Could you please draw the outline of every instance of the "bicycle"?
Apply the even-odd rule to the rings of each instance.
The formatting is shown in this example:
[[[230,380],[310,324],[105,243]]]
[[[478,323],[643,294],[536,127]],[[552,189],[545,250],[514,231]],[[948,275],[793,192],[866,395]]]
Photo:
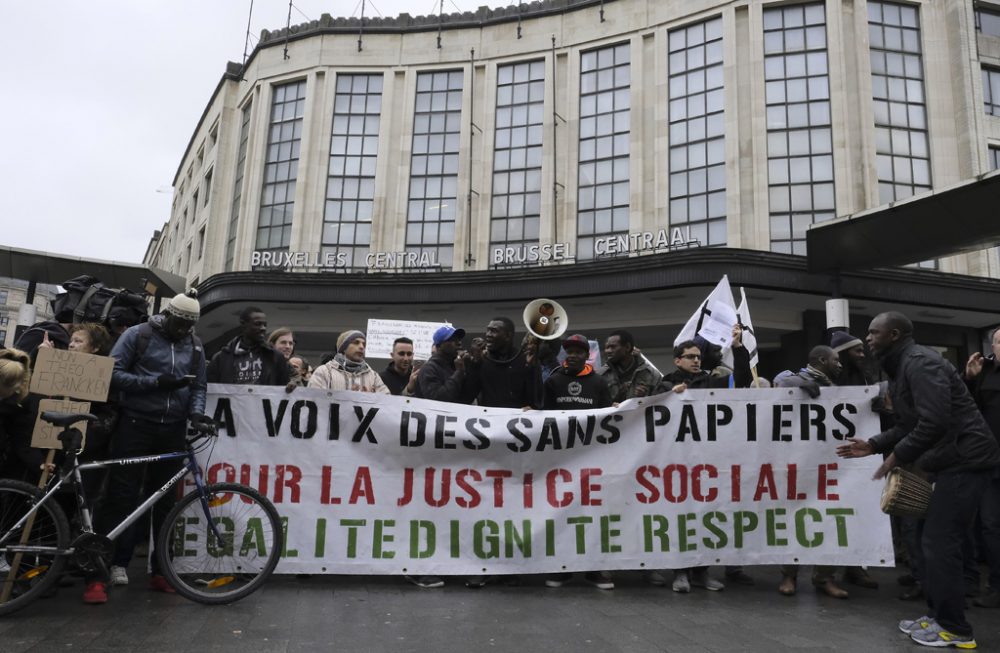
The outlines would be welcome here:
[[[210,438],[218,436],[214,425],[189,428],[184,450],[161,454],[81,463],[76,459],[82,443],[82,432],[73,425],[96,420],[94,415],[42,412],[41,419],[62,429],[59,436],[65,457],[44,491],[30,484],[8,479],[0,480],[0,616],[21,609],[43,595],[55,584],[70,561],[83,573],[107,576],[107,564],[113,549],[112,542],[186,476],[192,475],[196,488],[182,497],[167,515],[155,546],[162,573],[178,594],[204,604],[226,604],[242,599],[260,588],[274,570],[283,550],[284,533],[281,519],[272,503],[254,489],[238,483],[205,484],[195,456],[211,446]],[[81,479],[81,472],[115,466],[158,462],[184,458],[184,466],[106,535],[95,533]],[[67,485],[75,495],[79,525],[71,540],[70,520],[53,496]]]

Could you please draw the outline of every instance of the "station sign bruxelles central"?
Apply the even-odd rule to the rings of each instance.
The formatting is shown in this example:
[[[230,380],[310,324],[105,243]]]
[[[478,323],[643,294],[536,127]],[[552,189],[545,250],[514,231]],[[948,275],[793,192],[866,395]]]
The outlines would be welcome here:
[[[604,236],[594,239],[592,258],[614,257],[634,253],[698,246],[700,241],[692,237],[691,228],[687,226],[654,231],[634,232]],[[252,268],[307,269],[351,269],[349,253],[332,251],[316,252],[267,251],[252,251],[250,263]],[[510,246],[494,246],[491,251],[490,265],[514,265],[553,262],[570,262],[574,260],[569,242]],[[435,251],[405,251],[401,252],[370,252],[365,257],[365,268],[370,271],[384,271],[406,269],[429,269],[442,268]]]

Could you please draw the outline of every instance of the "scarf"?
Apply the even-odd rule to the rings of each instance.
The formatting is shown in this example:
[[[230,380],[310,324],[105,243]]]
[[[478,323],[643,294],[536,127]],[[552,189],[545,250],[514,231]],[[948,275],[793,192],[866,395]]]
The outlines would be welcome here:
[[[344,370],[350,374],[359,374],[365,372],[369,365],[364,361],[358,362],[351,361],[345,357],[343,353],[337,353],[334,359]]]

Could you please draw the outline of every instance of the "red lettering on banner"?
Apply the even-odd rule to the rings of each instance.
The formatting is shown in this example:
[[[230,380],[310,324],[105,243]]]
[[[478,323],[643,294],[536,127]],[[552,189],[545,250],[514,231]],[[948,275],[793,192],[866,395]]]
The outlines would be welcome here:
[[[702,482],[703,475],[710,479],[716,479],[718,476],[718,471],[713,465],[705,464],[699,464],[694,466],[691,472],[692,496],[696,501],[705,502],[710,502],[715,501],[718,495],[718,491],[716,487],[709,487],[707,493],[703,491]]]
[[[688,477],[686,465],[676,464],[671,464],[664,467],[663,485],[665,498],[668,502],[677,503],[686,500],[688,492]],[[680,488],[679,492],[675,490],[674,477],[679,478]]]
[[[838,493],[832,492],[828,492],[828,488],[834,488],[838,486],[838,480],[827,473],[837,471],[838,467],[838,463],[831,463],[827,464],[820,464],[818,472],[818,500],[838,501],[840,498]]]
[[[558,499],[556,493],[556,483],[560,480],[566,483],[572,482],[572,476],[570,472],[564,469],[558,468],[549,471],[546,476],[547,498],[550,505],[554,507],[564,507],[570,504],[573,499],[573,494],[569,491],[565,491]]]
[[[284,490],[287,488],[290,494],[290,503],[300,503],[300,484],[302,476],[300,469],[296,466],[292,465],[276,465],[276,476],[274,490],[274,503],[282,503],[284,498]]]
[[[425,468],[424,497],[427,505],[433,507],[440,507],[446,505],[450,499],[451,470],[446,468],[441,471],[440,487],[441,491],[439,497],[435,499],[434,494],[434,479],[436,470],[432,467]]]
[[[212,484],[222,482],[230,483],[235,482],[236,474],[235,466],[227,462],[219,462],[214,464],[209,468],[207,476],[207,483]],[[220,471],[223,473],[223,477],[220,481],[219,476]]]
[[[733,502],[739,502],[741,499],[741,467],[738,463],[731,466],[730,484],[731,482],[731,498]]]
[[[482,481],[482,476],[477,470],[471,469],[463,469],[458,471],[455,477],[456,485],[468,494],[468,498],[461,496],[456,496],[456,503],[459,507],[466,508],[474,508],[481,504],[481,496],[477,489],[468,483],[467,478],[471,477],[473,481],[478,482]]]
[[[341,503],[341,498],[337,496],[332,496],[332,466],[323,465],[321,473],[321,488],[320,501],[321,505],[337,505]]]
[[[659,469],[651,465],[645,465],[638,468],[635,473],[636,481],[647,493],[636,493],[636,499],[641,503],[647,504],[656,503],[659,499],[659,490],[649,479],[659,477]]]
[[[596,506],[602,505],[602,498],[592,496],[602,490],[602,485],[591,482],[591,477],[601,476],[604,472],[599,468],[584,468],[580,470],[581,478],[581,505],[587,506],[591,505]]]
[[[523,481],[523,506],[526,508],[533,508],[533,474],[529,472],[524,474]]]
[[[370,471],[367,466],[361,466],[357,469],[349,500],[350,505],[357,504],[361,498],[365,499],[368,505],[374,505],[374,496]]]
[[[787,467],[787,478],[788,484],[786,496],[788,500],[802,500],[806,498],[806,493],[797,492],[797,465],[791,462]]]
[[[756,502],[761,500],[762,496],[766,493],[771,500],[778,500],[778,494],[771,464],[763,464],[760,469],[756,490],[752,500]]]
[[[494,491],[494,507],[503,507],[504,503],[504,490],[503,483],[505,478],[511,478],[514,474],[509,470],[486,470],[485,477],[493,479]]]
[[[256,488],[263,495],[268,496],[269,482],[269,465],[261,465],[258,471],[258,482]],[[252,466],[248,464],[240,464],[240,482],[241,484],[253,487],[250,481]],[[246,497],[240,497],[244,502],[249,504],[252,501]]]

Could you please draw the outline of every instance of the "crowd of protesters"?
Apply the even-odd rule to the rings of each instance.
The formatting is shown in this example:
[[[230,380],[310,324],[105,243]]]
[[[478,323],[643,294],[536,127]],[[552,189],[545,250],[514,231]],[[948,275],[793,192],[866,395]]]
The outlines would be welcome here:
[[[388,366],[378,372],[366,362],[366,334],[352,328],[339,333],[334,350],[313,365],[296,351],[294,332],[284,327],[268,332],[267,315],[251,305],[239,314],[238,334],[209,356],[193,330],[201,314],[194,291],[171,298],[162,313],[125,329],[113,325],[44,323],[26,331],[17,344],[21,349],[0,350],[0,476],[36,480],[46,466],[42,453],[29,445],[39,398],[27,393],[31,366],[39,348],[54,347],[114,357],[111,397],[93,410],[101,419],[88,432],[86,459],[148,455],[173,450],[182,444],[187,424],[211,421],[205,415],[207,383],[283,386],[288,393],[302,387],[411,396],[435,401],[529,410],[581,410],[613,407],[633,398],[705,388],[767,387],[773,384],[752,369],[739,324],[732,326],[730,367],[723,364],[722,349],[696,336],[673,347],[673,370],[663,375],[641,352],[629,331],[614,330],[603,343],[604,365],[594,368],[591,342],[583,333],[550,340],[528,335],[519,341],[514,323],[506,317],[492,318],[466,350],[467,330],[447,324],[433,332],[431,357],[425,362],[415,360],[414,339],[400,336],[393,344]],[[774,387],[798,388],[814,399],[830,386],[861,385],[880,387],[873,405],[882,420],[882,432],[867,439],[852,439],[836,449],[840,457],[885,456],[876,478],[898,465],[928,476],[936,485],[925,519],[895,519],[899,558],[906,560],[910,571],[899,579],[902,600],[927,600],[927,614],[898,624],[920,645],[974,647],[972,629],[964,614],[967,596],[979,607],[1000,608],[1000,364],[1000,328],[991,334],[992,354],[973,353],[961,373],[933,349],[914,343],[912,323],[900,313],[883,313],[871,322],[865,342],[845,331],[833,331],[828,342],[814,344],[802,369],[782,371],[773,378]],[[149,488],[159,487],[177,468],[170,462],[148,466],[114,466],[109,474],[86,480],[85,493],[91,502],[97,497],[94,526],[102,533],[131,511]],[[694,587],[719,592],[729,583],[751,585],[758,581],[742,567],[730,566],[716,577],[705,567],[673,570],[672,581],[661,571],[646,571],[645,580],[686,594]],[[116,541],[109,574],[86,577],[85,602],[106,603],[109,586],[129,583],[127,570],[139,537],[135,526]],[[862,567],[838,568],[816,565],[810,579],[817,590],[833,598],[848,598],[844,583],[872,590],[879,585]],[[797,592],[798,566],[782,565],[776,591],[789,597]],[[586,572],[584,580],[603,590],[614,589],[614,577],[607,571]],[[150,520],[155,535],[174,499],[168,495],[156,505]],[[518,577],[479,577],[463,579],[467,587],[480,588],[491,582],[518,583]],[[173,591],[156,567],[154,555],[150,588],[164,592]],[[406,577],[424,589],[443,586],[442,577]],[[555,589],[572,579],[570,574],[549,574],[544,585]],[[981,592],[979,561],[988,564],[987,588]]]

